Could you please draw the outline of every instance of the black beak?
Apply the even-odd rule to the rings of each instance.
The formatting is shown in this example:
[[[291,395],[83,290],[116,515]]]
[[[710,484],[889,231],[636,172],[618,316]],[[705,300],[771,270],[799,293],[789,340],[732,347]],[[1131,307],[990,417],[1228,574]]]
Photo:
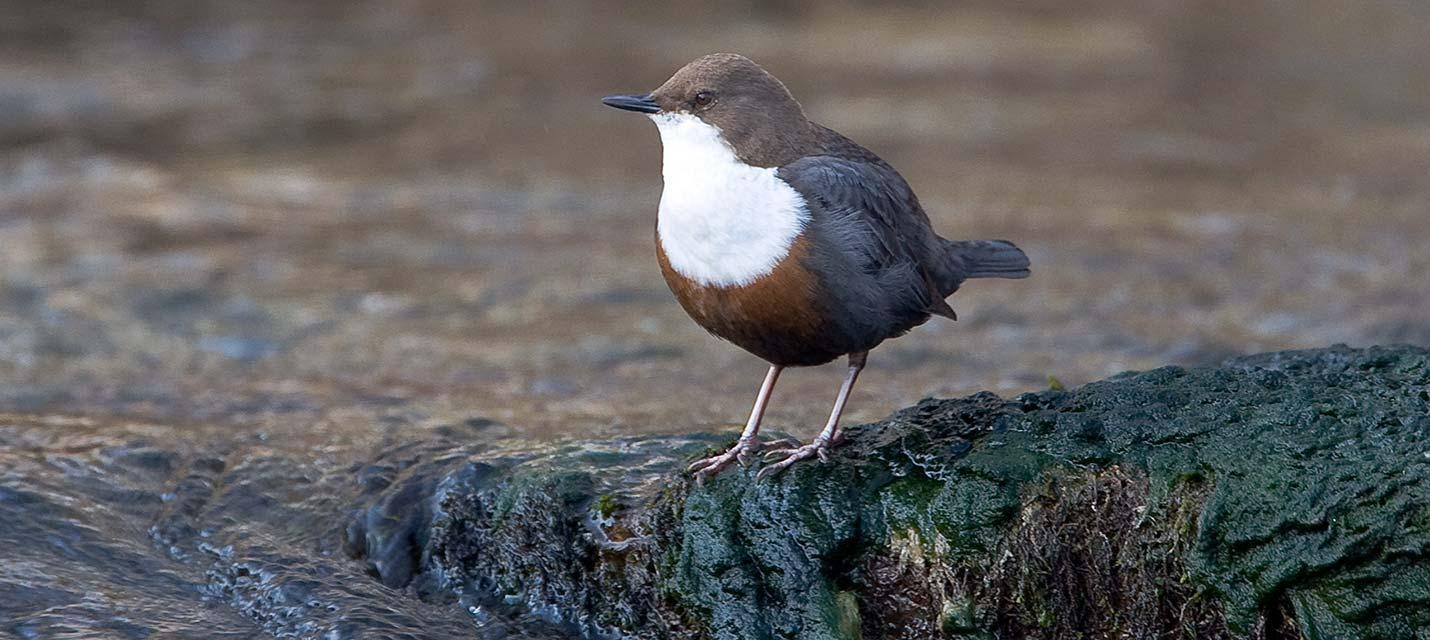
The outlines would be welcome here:
[[[659,113],[662,108],[647,95],[623,95],[609,96],[602,99],[602,104],[620,109],[648,114]]]

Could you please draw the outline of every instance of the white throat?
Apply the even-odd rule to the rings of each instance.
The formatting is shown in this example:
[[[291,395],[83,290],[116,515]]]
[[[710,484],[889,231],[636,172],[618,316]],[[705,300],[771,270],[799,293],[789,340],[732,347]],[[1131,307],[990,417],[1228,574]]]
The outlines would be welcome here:
[[[776,175],[776,169],[749,166],[737,158],[732,148],[722,140],[718,129],[689,114],[660,114],[652,116],[662,138],[664,187],[659,208],[657,234],[670,266],[683,276],[704,286],[725,287],[745,286],[776,269],[810,218],[803,197]]]

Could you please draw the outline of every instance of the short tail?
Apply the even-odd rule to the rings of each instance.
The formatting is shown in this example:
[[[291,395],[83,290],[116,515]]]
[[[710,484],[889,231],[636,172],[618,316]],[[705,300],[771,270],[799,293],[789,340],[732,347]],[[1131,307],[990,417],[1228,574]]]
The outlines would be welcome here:
[[[1030,275],[1030,261],[1023,251],[1010,242],[1001,240],[985,240],[981,241],[947,241],[948,252],[962,268],[963,279],[982,278],[1001,278],[1016,279],[1025,278]]]

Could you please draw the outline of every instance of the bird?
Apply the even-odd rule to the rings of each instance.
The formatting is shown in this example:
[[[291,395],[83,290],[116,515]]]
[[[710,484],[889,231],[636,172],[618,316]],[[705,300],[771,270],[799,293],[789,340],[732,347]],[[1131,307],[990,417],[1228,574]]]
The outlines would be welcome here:
[[[602,101],[606,106],[647,115],[656,125],[661,140],[663,186],[656,218],[656,255],[662,276],[682,308],[702,328],[764,360],[769,366],[741,435],[727,451],[692,463],[687,470],[698,484],[736,463],[748,464],[762,453],[765,464],[756,477],[761,480],[808,458],[830,461],[830,451],[842,441],[838,422],[871,350],[936,316],[958,319],[947,300],[968,278],[1027,278],[1031,265],[1023,250],[1005,240],[957,241],[940,238],[907,180],[881,157],[833,130],[811,121],[786,85],[746,56],[716,52],[688,63],[651,93],[606,96]],[[807,445],[789,440],[760,444],[759,428],[777,382],[784,369],[825,364],[845,356],[848,367],[825,427]]]

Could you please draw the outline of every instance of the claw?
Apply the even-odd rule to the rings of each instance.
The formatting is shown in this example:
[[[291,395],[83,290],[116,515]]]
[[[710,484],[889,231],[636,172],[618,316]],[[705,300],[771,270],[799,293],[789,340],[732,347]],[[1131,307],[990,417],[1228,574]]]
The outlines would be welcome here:
[[[763,455],[765,462],[773,462],[789,456],[798,450],[798,447],[791,447],[789,448],[779,448],[766,451]]]
[[[801,442],[796,439],[787,437],[774,440],[768,441],[763,444],[763,447],[767,449],[771,448],[775,448],[783,450],[786,449],[792,450],[801,446]]]
[[[766,461],[770,463],[758,473],[756,477],[757,481],[777,474],[801,460],[817,457],[823,462],[829,462],[829,451],[834,445],[829,441],[817,439],[812,443],[794,448],[773,450],[765,454]]]
[[[760,472],[755,474],[755,479],[756,483],[765,479],[768,477],[785,470],[785,463],[780,463],[774,464],[758,471]]]
[[[704,480],[713,477],[733,464],[748,465],[752,457],[762,446],[757,442],[740,440],[728,450],[718,455],[695,461],[687,467],[686,471],[693,474],[697,486],[703,486]]]

